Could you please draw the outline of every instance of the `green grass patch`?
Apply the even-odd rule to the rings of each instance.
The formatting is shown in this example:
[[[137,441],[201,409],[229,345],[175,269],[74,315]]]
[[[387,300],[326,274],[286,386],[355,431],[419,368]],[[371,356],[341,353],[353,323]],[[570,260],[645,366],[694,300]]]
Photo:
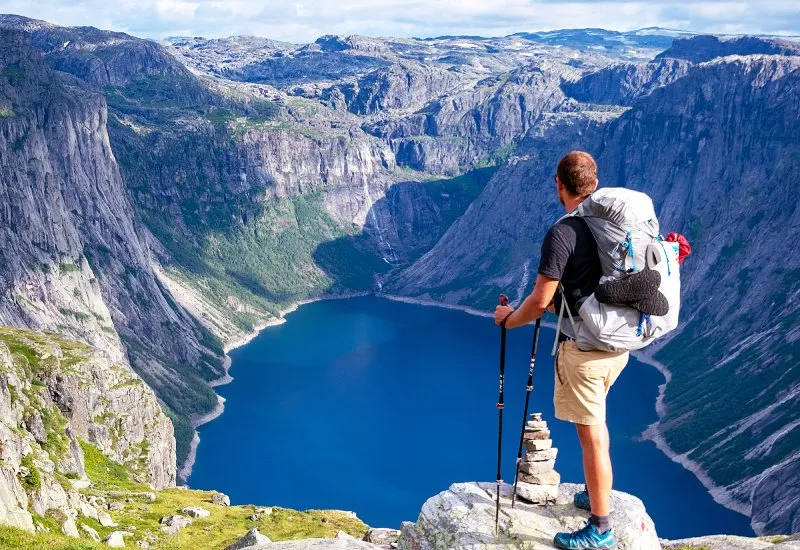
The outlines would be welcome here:
[[[39,472],[33,461],[33,457],[32,452],[22,457],[20,464],[29,470],[28,474],[23,478],[23,482],[26,489],[29,492],[36,490],[41,486],[41,477]]]
[[[129,472],[123,465],[106,457],[97,447],[83,440],[79,440],[84,456],[86,474],[92,480],[94,489],[102,491],[110,490],[133,491],[148,491],[147,486],[133,481]]]
[[[20,550],[94,550],[108,548],[106,545],[89,541],[84,539],[78,540],[61,535],[60,526],[49,533],[30,533],[24,530],[0,524],[0,548]]]

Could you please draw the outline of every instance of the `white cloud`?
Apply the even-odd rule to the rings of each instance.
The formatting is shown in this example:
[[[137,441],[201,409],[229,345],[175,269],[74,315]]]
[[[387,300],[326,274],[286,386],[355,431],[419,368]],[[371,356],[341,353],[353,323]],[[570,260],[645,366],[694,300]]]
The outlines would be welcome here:
[[[64,25],[90,25],[153,38],[182,34],[216,37],[238,34],[252,34],[296,42],[312,41],[322,34],[363,34],[377,36],[433,36],[447,34],[472,34],[495,36],[524,31],[549,30],[562,28],[600,27],[618,30],[629,30],[650,26],[661,26],[704,32],[771,33],[800,35],[800,14],[795,1],[707,0],[676,2],[655,1],[643,2],[605,0],[409,0],[402,2],[389,0],[165,0],[0,0],[0,12],[15,13]]]

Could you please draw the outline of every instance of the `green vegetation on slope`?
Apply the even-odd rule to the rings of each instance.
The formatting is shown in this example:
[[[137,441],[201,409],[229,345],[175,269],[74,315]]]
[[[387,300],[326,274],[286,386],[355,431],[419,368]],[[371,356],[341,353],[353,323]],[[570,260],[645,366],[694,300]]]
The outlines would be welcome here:
[[[122,465],[105,457],[97,448],[81,440],[87,476],[92,480],[92,487],[81,492],[86,495],[102,496],[108,503],[115,502],[123,506],[123,510],[110,512],[112,519],[121,526],[114,528],[103,527],[95,520],[81,516],[76,521],[95,529],[102,538],[116,530],[125,530],[134,534],[126,539],[129,546],[146,539],[152,540],[150,548],[185,550],[201,547],[210,549],[223,548],[238,539],[254,527],[274,541],[321,537],[334,537],[339,530],[362,538],[368,526],[344,512],[327,510],[296,511],[282,508],[273,508],[271,513],[254,516],[256,506],[221,506],[212,503],[213,492],[173,488],[153,493],[149,487],[135,482],[130,472]],[[37,517],[37,521],[50,528],[52,532],[32,534],[12,527],[0,527],[0,548],[63,550],[80,550],[106,547],[85,539],[77,540],[61,535],[58,523]],[[160,522],[163,517],[178,514],[186,507],[200,507],[212,512],[209,517],[196,519],[175,536],[162,532]],[[149,497],[155,495],[154,501]]]

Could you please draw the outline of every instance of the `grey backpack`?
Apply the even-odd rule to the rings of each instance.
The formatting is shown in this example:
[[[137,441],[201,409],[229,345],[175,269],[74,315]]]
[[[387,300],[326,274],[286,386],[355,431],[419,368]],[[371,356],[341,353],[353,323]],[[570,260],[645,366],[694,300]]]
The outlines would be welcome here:
[[[582,202],[580,206],[566,216],[579,216],[585,220],[597,243],[603,273],[600,284],[646,268],[658,270],[662,276],[658,290],[667,300],[670,309],[665,316],[648,316],[627,305],[600,303],[593,294],[579,303],[578,318],[574,317],[565,305],[566,300],[561,286],[562,304],[558,319],[558,330],[560,332],[565,308],[578,349],[585,351],[594,350],[619,351],[640,349],[677,327],[680,304],[680,280],[677,243],[663,241],[659,234],[659,225],[652,201],[647,194],[624,188],[605,188],[597,191]]]

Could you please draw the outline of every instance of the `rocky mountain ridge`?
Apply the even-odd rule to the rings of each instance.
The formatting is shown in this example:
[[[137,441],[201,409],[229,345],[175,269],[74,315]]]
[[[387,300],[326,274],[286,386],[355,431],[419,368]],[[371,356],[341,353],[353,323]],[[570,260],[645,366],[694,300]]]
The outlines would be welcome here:
[[[290,45],[254,38],[172,40],[166,45],[90,28],[66,28],[13,16],[0,16],[3,47],[0,83],[0,165],[9,177],[0,182],[0,231],[7,242],[0,313],[2,323],[59,331],[101,347],[124,366],[129,363],[155,390],[174,420],[180,460],[188,454],[192,421],[217,405],[208,383],[225,375],[221,340],[233,341],[296,301],[329,293],[383,290],[473,307],[488,308],[499,290],[525,292],[535,270],[538,241],[559,210],[550,190],[552,169],[563,151],[578,147],[597,153],[605,181],[629,184],[654,194],[664,226],[685,231],[703,252],[700,266],[688,268],[687,325],[657,356],[675,372],[665,395],[661,429],[677,453],[699,463],[723,489],[721,500],[752,514],[759,533],[795,530],[797,501],[787,481],[796,475],[796,354],[792,338],[796,312],[792,259],[777,266],[763,255],[777,247],[776,216],[794,226],[796,204],[782,202],[774,213],[759,181],[780,187],[796,165],[797,70],[793,44],[759,39],[686,38],[666,51],[649,41],[595,30],[498,38],[444,37],[430,40],[323,37],[311,45]],[[759,393],[735,411],[726,406],[733,394],[714,377],[754,374]],[[711,390],[708,405],[726,411],[713,423],[692,421],[697,399],[687,388]],[[710,216],[706,215],[724,181],[742,183]],[[733,455],[745,466],[739,474],[726,466]],[[705,346],[716,367],[704,375]],[[744,446],[748,438],[762,442],[754,448]],[[751,309],[767,300],[770,311]],[[712,318],[717,331],[703,329]]]

